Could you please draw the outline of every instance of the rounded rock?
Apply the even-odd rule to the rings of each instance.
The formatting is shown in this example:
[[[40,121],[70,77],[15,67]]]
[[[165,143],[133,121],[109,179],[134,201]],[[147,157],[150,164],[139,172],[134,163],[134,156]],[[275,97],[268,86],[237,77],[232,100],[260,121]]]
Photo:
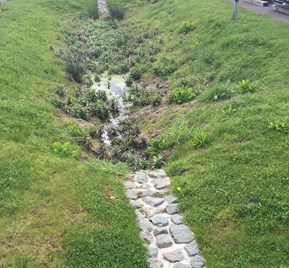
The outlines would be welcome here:
[[[164,227],[168,225],[169,223],[168,218],[161,214],[157,214],[159,215],[154,215],[151,219],[152,223],[157,226],[160,227]]]

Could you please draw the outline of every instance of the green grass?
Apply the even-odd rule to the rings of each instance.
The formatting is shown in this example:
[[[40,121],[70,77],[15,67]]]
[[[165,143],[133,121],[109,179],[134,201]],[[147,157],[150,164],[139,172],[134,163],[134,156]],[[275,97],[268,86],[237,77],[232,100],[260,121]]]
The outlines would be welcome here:
[[[62,0],[29,0],[25,1],[15,0],[4,3],[4,10],[0,14],[0,86],[1,90],[0,101],[0,242],[0,267],[62,267],[147,267],[145,249],[139,237],[139,230],[135,223],[135,215],[124,194],[121,178],[130,171],[123,165],[113,165],[104,161],[95,160],[74,143],[74,138],[69,135],[66,125],[61,121],[58,113],[48,101],[54,93],[57,83],[65,84],[69,87],[64,70],[64,64],[57,55],[59,50],[63,45],[63,32],[71,20],[79,15],[89,7],[90,1]],[[54,153],[51,145],[56,142],[64,143],[70,142],[73,149],[78,151],[79,155],[77,159]]]
[[[203,4],[196,0],[186,1],[154,1],[126,0],[126,5],[128,22],[138,26],[133,29],[137,35],[146,27],[159,28],[159,37],[162,44],[161,51],[154,55],[152,61],[141,61],[135,66],[143,71],[142,77],[148,80],[156,76],[168,81],[171,90],[185,81],[193,81],[198,93],[197,102],[189,108],[172,109],[154,123],[144,128],[150,130],[159,129],[168,144],[173,144],[172,153],[165,168],[172,177],[172,191],[181,186],[182,191],[176,191],[180,199],[182,212],[187,223],[193,228],[209,267],[289,267],[288,255],[289,189],[288,149],[289,141],[286,131],[280,131],[280,126],[288,126],[289,92],[288,94],[289,30],[288,25],[240,8],[238,21],[230,21],[232,9],[231,4],[221,0],[210,0]],[[154,72],[155,68],[163,67],[158,64],[164,57],[175,63],[169,72]],[[191,23],[195,27],[185,34],[179,31],[184,23]],[[240,85],[241,80],[252,81],[247,85]],[[120,1],[110,0],[111,4]]]

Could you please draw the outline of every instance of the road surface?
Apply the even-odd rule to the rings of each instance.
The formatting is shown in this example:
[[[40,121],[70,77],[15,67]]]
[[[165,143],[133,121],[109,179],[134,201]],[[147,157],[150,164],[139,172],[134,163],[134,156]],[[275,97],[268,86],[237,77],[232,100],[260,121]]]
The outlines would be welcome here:
[[[277,20],[279,20],[289,24],[289,15],[285,14],[272,10],[270,5],[267,7],[263,7],[252,4],[244,1],[245,0],[240,0],[238,5],[247,9],[255,11],[257,13],[272,17],[273,18]],[[233,0],[231,0],[229,1],[233,3]]]

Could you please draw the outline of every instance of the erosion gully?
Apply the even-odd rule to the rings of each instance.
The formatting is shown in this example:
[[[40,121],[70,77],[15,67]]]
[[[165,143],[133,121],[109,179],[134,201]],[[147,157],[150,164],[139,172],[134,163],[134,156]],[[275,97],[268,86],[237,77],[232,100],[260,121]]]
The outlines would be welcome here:
[[[170,179],[164,170],[149,171],[141,170],[129,176],[125,184],[126,192],[131,204],[135,209],[139,226],[141,231],[140,235],[147,245],[148,249],[148,263],[150,268],[196,268],[205,267],[205,261],[201,253],[193,232],[185,224],[179,210],[177,198],[169,193]],[[123,101],[123,96],[128,90],[125,82],[125,78],[121,76],[112,76],[109,78],[105,74],[99,82],[93,85],[94,90],[104,90],[111,97],[117,101],[119,108],[119,112],[117,116],[110,115],[109,121],[103,128],[102,140],[105,146],[111,146],[111,142],[108,133],[108,129],[112,126],[116,128],[127,119],[129,112],[129,105]],[[100,13],[109,16],[105,0],[98,0],[99,9]]]

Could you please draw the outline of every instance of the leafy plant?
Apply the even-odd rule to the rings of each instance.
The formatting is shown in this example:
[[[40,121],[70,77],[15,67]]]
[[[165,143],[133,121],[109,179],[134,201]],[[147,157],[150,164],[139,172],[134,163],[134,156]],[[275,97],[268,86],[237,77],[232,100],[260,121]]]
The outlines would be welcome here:
[[[241,93],[253,92],[255,89],[253,83],[249,80],[244,80],[244,79],[240,81],[239,84],[240,89]]]
[[[165,163],[165,161],[164,161],[162,156],[160,155],[155,155],[157,156],[153,156],[153,168],[161,168]]]
[[[183,104],[181,103],[187,102],[193,100],[196,96],[196,94],[192,88],[183,86],[182,87],[174,89],[171,93],[170,96],[169,101],[170,103]]]
[[[149,143],[149,145],[147,149],[147,153],[154,156],[158,154],[162,151],[170,148],[171,146],[171,144],[164,138],[162,138],[158,140],[156,139],[152,139]]]
[[[65,92],[64,85],[62,84],[58,84],[55,90],[55,93],[60,97],[64,97],[65,96]]]
[[[188,21],[186,21],[182,23],[179,30],[181,34],[182,33],[186,34],[192,31],[196,28],[196,24],[192,22]]]
[[[271,122],[269,123],[269,127],[270,129],[274,129],[283,133],[288,134],[289,132],[289,126],[286,122],[280,121],[274,121],[276,122]]]
[[[84,128],[80,128],[75,122],[71,120],[72,121],[68,121],[67,126],[67,128],[70,134],[74,137],[85,137],[86,135],[86,130]]]
[[[60,156],[67,157],[76,158],[80,156],[80,152],[74,148],[73,147],[70,142],[61,143],[59,142],[54,142],[51,147],[54,153]]]
[[[193,136],[193,140],[192,144],[194,148],[200,148],[205,146],[209,144],[210,143],[210,139],[208,135],[206,133],[202,132],[196,132]]]

